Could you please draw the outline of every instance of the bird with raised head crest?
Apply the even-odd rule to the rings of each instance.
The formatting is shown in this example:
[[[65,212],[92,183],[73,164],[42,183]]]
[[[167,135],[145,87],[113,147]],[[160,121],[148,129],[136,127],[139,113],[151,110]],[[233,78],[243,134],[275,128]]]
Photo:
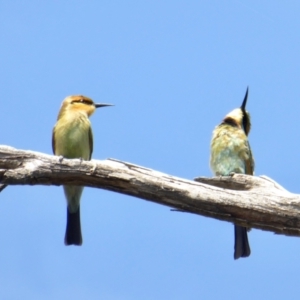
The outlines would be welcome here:
[[[211,144],[210,166],[216,176],[227,176],[233,173],[240,173],[252,175],[254,174],[254,161],[248,139],[248,135],[251,127],[250,114],[245,109],[248,96],[248,87],[242,104],[240,108],[235,109],[226,115],[222,122],[214,129]],[[247,228],[236,225],[234,227],[235,236],[234,253],[234,259],[237,259],[241,257],[247,257],[251,254],[247,233]]]
[[[57,121],[53,129],[52,140],[52,148],[55,155],[61,156],[64,158],[79,158],[85,160],[90,160],[93,150],[93,138],[91,126],[89,118],[94,112],[96,108],[108,106],[112,104],[97,104],[93,102],[93,100],[85,96],[79,95],[67,96],[62,103],[58,116]],[[71,185],[63,185],[64,191],[67,202],[67,223],[65,237],[65,245],[82,245],[82,239],[80,217],[80,200],[83,189],[83,186]]]

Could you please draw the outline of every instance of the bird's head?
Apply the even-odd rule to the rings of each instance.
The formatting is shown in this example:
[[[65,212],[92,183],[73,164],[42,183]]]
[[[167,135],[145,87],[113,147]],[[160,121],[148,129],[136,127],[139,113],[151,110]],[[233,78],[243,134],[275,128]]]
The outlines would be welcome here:
[[[73,95],[65,98],[63,101],[58,118],[67,111],[82,112],[86,113],[89,118],[92,114],[93,114],[97,107],[98,108],[108,106],[112,106],[112,104],[96,103],[94,103],[92,99],[82,95]]]
[[[250,115],[245,109],[247,101],[248,95],[248,89],[247,87],[246,93],[244,99],[240,108],[236,108],[226,115],[222,123],[227,124],[229,124],[233,126],[238,127],[244,130],[245,134],[248,135],[250,131],[251,127],[251,124]]]

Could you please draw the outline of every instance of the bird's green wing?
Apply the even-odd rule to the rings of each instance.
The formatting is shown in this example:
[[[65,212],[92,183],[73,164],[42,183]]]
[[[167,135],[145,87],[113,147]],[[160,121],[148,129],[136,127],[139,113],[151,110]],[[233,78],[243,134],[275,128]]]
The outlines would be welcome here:
[[[93,136],[92,131],[90,126],[89,128],[89,139],[90,153],[89,160],[90,160],[92,155],[93,149]]]
[[[52,131],[52,146],[53,154],[55,154],[55,126]]]

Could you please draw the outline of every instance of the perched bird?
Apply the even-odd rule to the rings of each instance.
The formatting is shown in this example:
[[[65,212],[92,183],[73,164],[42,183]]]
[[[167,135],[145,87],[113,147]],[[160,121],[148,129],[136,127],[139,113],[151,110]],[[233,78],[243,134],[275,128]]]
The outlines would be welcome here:
[[[65,98],[60,109],[56,123],[53,129],[52,140],[52,148],[55,155],[61,156],[64,158],[79,158],[85,160],[90,160],[93,150],[93,138],[91,126],[89,118],[94,112],[96,108],[108,106],[112,104],[97,104],[93,102],[93,100],[85,96],[79,95],[73,95]],[[65,245],[82,245],[82,241],[80,217],[80,200],[83,189],[84,186],[70,185],[63,186],[65,195],[67,202],[67,223],[65,237]]]
[[[250,114],[245,110],[248,94],[248,87],[242,104],[240,108],[235,109],[225,116],[225,117],[221,124],[214,129],[211,144],[210,166],[216,176],[227,176],[233,173],[240,173],[253,175],[254,171],[254,161],[248,140],[248,135],[251,127]],[[243,257],[247,257],[251,254],[247,233],[247,228],[236,225],[235,228],[234,260]]]

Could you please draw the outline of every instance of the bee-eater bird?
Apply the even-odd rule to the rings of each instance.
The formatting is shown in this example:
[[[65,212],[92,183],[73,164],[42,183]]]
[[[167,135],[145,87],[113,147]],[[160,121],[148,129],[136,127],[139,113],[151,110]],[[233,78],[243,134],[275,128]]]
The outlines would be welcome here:
[[[214,129],[211,144],[210,166],[216,176],[227,176],[233,173],[240,173],[253,175],[254,171],[254,161],[248,140],[248,135],[251,127],[250,114],[245,109],[248,96],[248,87],[242,104],[240,108],[235,109],[225,116],[221,124]],[[247,233],[247,228],[236,225],[234,227],[235,231],[234,258],[235,259],[242,257],[247,257],[251,254]]]
[[[85,160],[90,160],[93,150],[93,138],[91,126],[89,118],[94,112],[96,108],[108,106],[112,104],[97,104],[93,102],[93,100],[85,96],[79,95],[67,96],[62,103],[58,116],[57,121],[53,129],[52,140],[52,145],[53,153],[64,158],[79,158]],[[80,217],[80,200],[83,189],[83,186],[71,185],[63,185],[64,191],[67,202],[67,223],[65,237],[65,245],[82,245],[82,239]]]

